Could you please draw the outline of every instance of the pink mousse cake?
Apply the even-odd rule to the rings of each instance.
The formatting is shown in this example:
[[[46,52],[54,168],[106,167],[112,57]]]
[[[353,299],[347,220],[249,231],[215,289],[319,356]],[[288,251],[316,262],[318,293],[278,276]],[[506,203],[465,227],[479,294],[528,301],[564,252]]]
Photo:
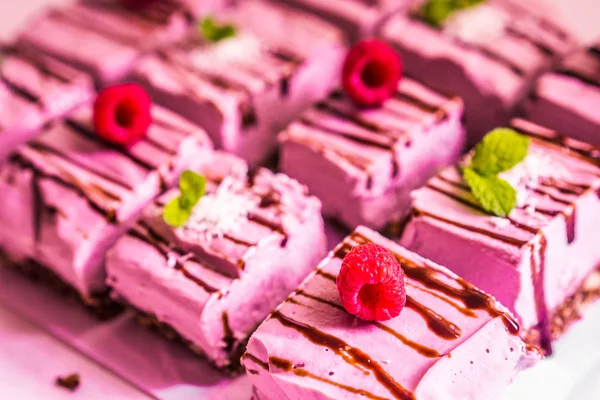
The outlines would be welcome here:
[[[85,0],[65,8],[53,8],[31,22],[18,38],[19,43],[28,45],[90,73],[99,87],[122,80],[139,57],[157,47],[181,38],[193,22],[193,18],[185,7],[173,0],[162,0],[138,9],[131,9],[121,6],[118,0]]]
[[[282,174],[275,174],[265,169],[247,171],[245,162],[233,155],[218,152],[197,169],[208,180],[207,193],[194,208],[191,217],[183,226],[176,228],[165,223],[162,215],[166,203],[177,194],[178,190],[168,193],[147,208],[139,224],[117,243],[107,257],[108,282],[117,298],[142,312],[142,322],[156,328],[168,337],[182,339],[193,351],[202,354],[218,368],[235,368],[248,337],[272,310],[294,290],[325,254],[326,242],[319,200],[308,195],[304,186]]]
[[[270,316],[251,337],[242,361],[255,388],[255,397],[260,400],[311,399],[435,399],[455,400],[495,398],[518,372],[532,365],[542,357],[537,349],[525,345],[517,334],[519,327],[507,310],[488,295],[444,268],[414,254],[364,227],[359,227],[319,264],[315,272],[281,305]],[[400,263],[406,277],[406,305],[398,317],[384,321],[365,322],[348,313],[341,304],[336,284],[343,258],[356,246],[371,242],[389,249]]]
[[[600,265],[600,248],[593,233],[600,224],[600,172],[597,148],[569,139],[564,139],[555,132],[524,120],[516,119],[511,122],[511,128],[532,137],[529,151],[524,161],[505,173],[504,178],[517,189],[517,206],[506,218],[494,217],[484,212],[469,190],[456,167],[446,169],[413,194],[413,215],[404,232],[400,243],[409,249],[442,264],[492,295],[515,313],[529,340],[540,344],[549,353],[550,341],[561,335],[574,320],[578,319],[581,300],[590,298],[592,294],[600,294],[600,289],[597,278],[593,287],[583,281]]]
[[[457,161],[465,145],[465,134],[461,121],[463,110],[463,103],[458,97],[449,98],[425,87],[413,79],[403,78],[394,97],[388,100],[380,108],[362,109],[355,107],[348,97],[340,91],[333,91],[327,99],[317,103],[292,124],[280,135],[281,149],[280,167],[282,171],[306,184],[312,193],[323,201],[323,214],[334,219],[351,229],[361,224],[380,230],[390,223],[398,223],[410,208],[410,191],[420,186],[439,170]]]
[[[102,294],[106,289],[103,261],[105,252],[127,228],[131,226],[146,205],[166,188],[177,182],[180,172],[212,151],[209,139],[201,129],[166,110],[156,106],[152,109],[153,122],[148,130],[146,138],[127,149],[106,144],[92,129],[92,107],[84,106],[72,112],[64,122],[49,127],[34,140],[18,149],[0,169],[0,190],[3,194],[3,205],[0,209],[0,247],[14,263],[35,263],[41,270],[50,272],[76,290],[85,302],[93,306],[96,295]]]
[[[283,3],[293,7],[311,12],[335,24],[344,30],[347,38],[351,42],[374,35],[377,24],[381,22],[384,18],[400,8],[407,0],[330,0],[326,1],[320,0],[271,0],[273,1]]]
[[[33,137],[44,124],[64,115],[76,107],[92,99],[93,87],[91,80],[85,75],[62,63],[29,49],[17,48],[13,46],[0,44],[0,161],[4,159],[10,151]]]
[[[545,16],[535,14],[514,2],[505,0],[491,0],[465,11],[460,12],[441,28],[430,25],[419,14],[423,0],[413,1],[415,7],[407,12],[402,12],[389,19],[380,29],[379,35],[395,46],[402,56],[406,73],[443,93],[457,94],[464,99],[467,130],[471,144],[478,142],[488,131],[507,122],[514,112],[517,105],[527,93],[538,75],[551,67],[552,63],[574,47],[574,42],[568,34]]]
[[[563,133],[567,133],[572,137],[596,145],[600,145],[600,42],[596,45],[580,51],[566,58],[555,71],[545,74],[537,80],[535,87],[525,106],[525,114],[528,119]]]
[[[324,96],[337,81],[344,50],[342,35],[338,29],[309,14],[254,0],[248,0],[235,9],[219,14],[218,23],[232,23],[237,30],[236,36],[213,43],[207,42],[197,30],[180,43],[143,59],[133,72],[136,80],[144,84],[155,100],[204,127],[218,147],[241,156],[254,167],[273,152],[276,146],[276,134],[312,102]]]

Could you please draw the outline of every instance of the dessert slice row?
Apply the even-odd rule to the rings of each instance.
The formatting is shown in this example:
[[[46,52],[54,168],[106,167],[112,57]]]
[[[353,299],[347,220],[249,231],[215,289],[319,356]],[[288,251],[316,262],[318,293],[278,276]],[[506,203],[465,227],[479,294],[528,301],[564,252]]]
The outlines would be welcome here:
[[[509,312],[492,297],[446,269],[407,250],[365,227],[358,227],[323,260],[316,269],[290,297],[275,310],[251,337],[242,361],[255,388],[255,398],[262,400],[307,399],[482,399],[495,398],[518,372],[531,366],[543,356],[536,348],[525,345],[518,335],[518,325]]]

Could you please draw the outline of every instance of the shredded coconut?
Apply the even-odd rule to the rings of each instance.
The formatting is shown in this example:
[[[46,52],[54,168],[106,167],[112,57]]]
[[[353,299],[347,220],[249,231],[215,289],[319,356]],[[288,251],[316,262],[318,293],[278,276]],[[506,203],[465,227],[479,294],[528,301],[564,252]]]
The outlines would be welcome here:
[[[503,35],[509,20],[508,15],[503,11],[495,7],[486,4],[482,4],[477,6],[468,8],[454,13],[444,24],[444,33],[457,38],[465,43],[478,44],[488,43]]]
[[[207,239],[221,237],[227,232],[234,232],[238,230],[243,223],[247,220],[249,212],[259,204],[259,197],[248,191],[246,187],[245,181],[228,176],[221,183],[215,192],[207,194],[201,198],[197,205],[195,206],[189,219],[181,228],[178,228],[183,235],[193,240],[203,237]]]
[[[390,364],[391,362],[392,361],[388,359],[384,359],[382,362],[386,364]]]
[[[503,229],[504,228],[508,227],[511,223],[509,219],[500,217],[492,216],[494,217],[489,217],[489,223],[495,227]]]
[[[250,59],[253,59],[261,54],[262,48],[262,44],[255,36],[248,34],[241,33],[233,37],[222,41],[215,45],[201,48],[190,53],[190,58],[193,64],[201,68],[214,69],[229,63],[244,62]]]

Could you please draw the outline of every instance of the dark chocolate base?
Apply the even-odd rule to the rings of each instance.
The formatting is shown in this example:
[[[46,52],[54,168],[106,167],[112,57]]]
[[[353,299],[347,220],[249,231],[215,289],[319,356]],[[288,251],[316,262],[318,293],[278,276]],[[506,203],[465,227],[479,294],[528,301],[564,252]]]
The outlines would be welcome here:
[[[81,305],[97,318],[103,321],[111,319],[121,313],[124,308],[110,298],[108,291],[101,293],[97,293],[91,296],[83,296],[74,288],[49,269],[32,260],[19,263],[12,262],[6,255],[0,252],[0,262],[5,266],[10,267],[20,272],[34,282],[40,283],[50,287],[62,296]]]
[[[600,267],[588,275],[588,276],[577,291],[571,296],[566,299],[550,318],[550,335],[552,341],[556,340],[566,333],[570,326],[579,320],[583,317],[583,312],[587,306],[600,298]],[[540,331],[536,328],[532,328],[525,334],[524,339],[528,344],[540,347]]]
[[[201,357],[210,363],[212,367],[231,376],[239,375],[243,370],[240,362],[242,356],[246,349],[247,341],[241,343],[230,352],[229,364],[223,367],[216,366],[211,360],[207,358],[201,349],[188,340],[184,339],[174,328],[169,325],[158,320],[156,316],[138,311],[137,321],[143,326],[155,332],[169,340],[184,345],[194,353]]]

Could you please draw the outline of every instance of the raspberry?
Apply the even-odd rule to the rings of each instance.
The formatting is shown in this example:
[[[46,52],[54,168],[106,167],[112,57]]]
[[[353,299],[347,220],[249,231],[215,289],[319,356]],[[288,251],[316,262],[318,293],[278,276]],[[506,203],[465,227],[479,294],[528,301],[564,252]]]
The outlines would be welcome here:
[[[354,102],[359,106],[370,107],[380,106],[396,92],[402,75],[402,64],[400,58],[396,52],[384,42],[379,40],[365,40],[352,47],[348,53],[343,67],[342,80],[343,88]]]
[[[349,252],[343,260],[340,272],[337,278],[337,287],[343,307],[350,313],[363,320],[370,321],[384,321],[398,316],[406,304],[405,277],[399,262],[390,251],[379,245],[369,243],[355,247]]]
[[[123,146],[130,146],[145,137],[148,128],[152,121],[151,112],[151,101],[149,96],[143,88],[136,84],[123,84],[104,88],[98,95],[95,102],[93,120],[96,133],[109,142]]]

